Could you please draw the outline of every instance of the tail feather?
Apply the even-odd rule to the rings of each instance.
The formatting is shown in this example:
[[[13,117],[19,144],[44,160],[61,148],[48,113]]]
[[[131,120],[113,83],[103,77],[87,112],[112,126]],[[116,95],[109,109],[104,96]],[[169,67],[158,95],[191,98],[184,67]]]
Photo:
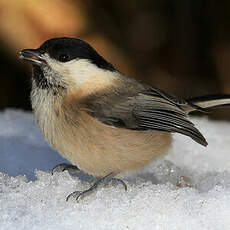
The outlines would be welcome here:
[[[189,113],[196,110],[199,110],[203,112],[208,112],[211,110],[209,109],[217,108],[225,106],[230,106],[230,95],[207,95],[209,96],[204,96],[188,99],[186,100],[190,106],[188,106],[185,111]]]

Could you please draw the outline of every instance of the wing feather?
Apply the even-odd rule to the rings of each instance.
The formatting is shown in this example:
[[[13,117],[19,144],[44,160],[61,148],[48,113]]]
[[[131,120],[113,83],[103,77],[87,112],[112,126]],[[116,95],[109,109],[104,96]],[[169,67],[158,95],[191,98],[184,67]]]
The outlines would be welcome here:
[[[103,97],[93,98],[86,103],[92,116],[93,116],[105,124],[121,128],[140,130],[146,130],[150,129],[171,132],[176,132],[190,137],[197,142],[205,146],[207,145],[206,140],[192,122],[187,119],[187,114],[186,109],[189,105],[186,101],[164,93],[155,89],[150,88],[150,89],[135,94],[122,96],[118,94],[114,95],[113,98],[109,98],[111,94],[107,95],[103,104]]]

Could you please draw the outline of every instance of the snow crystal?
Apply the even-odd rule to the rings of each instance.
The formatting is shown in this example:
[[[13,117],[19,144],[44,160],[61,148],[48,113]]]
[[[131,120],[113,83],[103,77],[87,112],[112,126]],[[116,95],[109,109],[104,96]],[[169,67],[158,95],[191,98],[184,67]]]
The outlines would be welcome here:
[[[51,175],[50,171],[54,165],[65,162],[56,152],[52,150],[44,140],[31,114],[19,111],[9,110],[0,113],[0,173],[0,212],[0,230],[34,230],[53,229],[57,230],[74,229],[128,229],[193,230],[207,229],[218,230],[230,230],[230,155],[229,151],[230,135],[230,122],[211,121],[205,118],[191,119],[206,137],[209,144],[206,148],[181,135],[174,135],[174,144],[168,155],[154,163],[144,170],[124,179],[128,186],[127,193],[121,185],[101,187],[97,191],[77,202],[72,198],[66,203],[65,197],[75,190],[83,190],[89,187],[89,183],[71,175],[66,171],[61,173],[57,172]],[[36,168],[35,174],[35,178],[32,173]]]

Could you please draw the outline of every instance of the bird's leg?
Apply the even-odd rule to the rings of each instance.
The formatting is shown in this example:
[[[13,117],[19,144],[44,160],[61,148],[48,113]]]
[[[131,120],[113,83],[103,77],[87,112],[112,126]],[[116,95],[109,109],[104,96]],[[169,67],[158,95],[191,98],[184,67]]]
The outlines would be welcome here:
[[[114,183],[121,184],[124,188],[126,192],[127,190],[127,185],[120,179],[114,178],[112,177],[116,175],[115,173],[111,173],[103,177],[98,179],[89,189],[82,191],[76,191],[72,193],[67,196],[66,201],[68,201],[70,197],[74,197],[78,202],[79,198],[81,198],[87,195],[88,195],[97,189],[100,184],[104,184],[106,185],[111,182]]]
[[[64,164],[59,164],[54,167],[51,172],[53,176],[54,172],[62,172],[66,170],[67,170],[71,173],[74,174],[78,174],[83,172],[76,166],[70,164],[62,163]]]

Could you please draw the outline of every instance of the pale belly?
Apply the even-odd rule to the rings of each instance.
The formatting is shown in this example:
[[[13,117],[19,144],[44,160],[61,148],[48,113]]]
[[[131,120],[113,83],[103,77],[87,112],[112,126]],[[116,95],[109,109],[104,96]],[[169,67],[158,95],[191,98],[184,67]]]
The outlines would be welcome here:
[[[100,177],[100,176],[104,176],[112,172],[121,173],[135,171],[144,167],[162,155],[166,154],[171,144],[171,134],[166,132],[156,131],[154,130],[140,131],[117,128],[103,124],[91,117],[85,115],[83,118],[78,121],[78,125],[74,127],[70,124],[62,124],[59,122],[53,126],[53,132],[43,132],[50,145],[72,163],[88,174]]]

